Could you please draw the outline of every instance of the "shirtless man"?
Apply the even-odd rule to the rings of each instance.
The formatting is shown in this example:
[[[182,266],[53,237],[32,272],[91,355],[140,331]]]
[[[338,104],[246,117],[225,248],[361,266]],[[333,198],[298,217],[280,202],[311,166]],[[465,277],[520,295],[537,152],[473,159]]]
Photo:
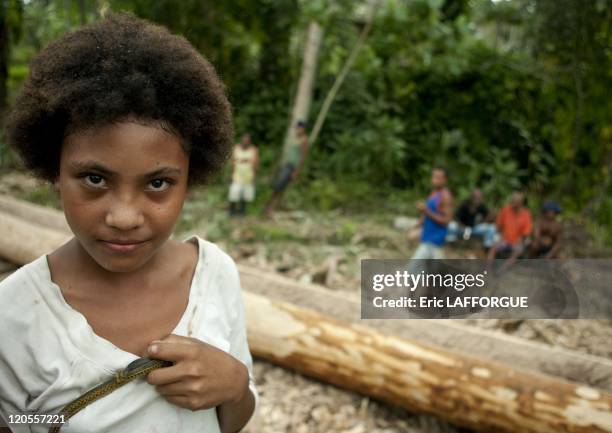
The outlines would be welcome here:
[[[533,241],[530,247],[530,258],[541,258],[550,259],[559,258],[560,252],[562,246],[563,228],[561,222],[557,220],[562,208],[555,202],[550,201],[543,204],[541,216],[538,220],[535,227]]]

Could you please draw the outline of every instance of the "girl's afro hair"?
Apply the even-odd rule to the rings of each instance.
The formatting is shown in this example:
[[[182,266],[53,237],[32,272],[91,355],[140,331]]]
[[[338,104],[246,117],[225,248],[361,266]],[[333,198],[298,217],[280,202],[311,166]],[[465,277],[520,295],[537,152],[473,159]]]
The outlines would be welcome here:
[[[68,133],[113,123],[132,117],[149,121],[158,121],[180,137],[186,152],[190,155],[189,176],[190,183],[204,182],[221,169],[230,154],[233,138],[231,107],[224,93],[224,88],[211,64],[182,37],[173,35],[166,29],[138,18],[131,14],[112,14],[103,20],[65,35],[48,45],[31,63],[29,75],[13,106],[7,122],[7,138],[9,143],[19,153],[27,167],[40,177],[52,181],[58,177],[61,146]]]

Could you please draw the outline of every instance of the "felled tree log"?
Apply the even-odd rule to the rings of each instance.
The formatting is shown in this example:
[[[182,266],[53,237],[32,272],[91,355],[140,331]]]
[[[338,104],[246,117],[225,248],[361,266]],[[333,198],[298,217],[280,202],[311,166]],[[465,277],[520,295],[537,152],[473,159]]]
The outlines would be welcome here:
[[[339,321],[306,308],[252,294],[247,291],[244,295],[247,312],[247,328],[250,347],[254,355],[321,380],[415,411],[433,414],[456,424],[484,432],[569,433],[591,433],[612,432],[612,395],[604,390],[566,381],[561,378],[515,368],[513,364],[500,363],[381,333],[364,327]],[[36,257],[57,247],[66,239],[67,233],[57,233],[20,221],[22,225],[16,224],[13,217],[11,233],[12,238]],[[3,221],[12,221],[8,215],[0,215],[0,239],[5,225]],[[14,262],[30,261],[17,258],[9,248]],[[246,278],[243,285],[247,288],[255,285]],[[305,297],[313,289],[304,285]],[[407,327],[416,321],[404,322]],[[337,297],[336,303],[342,302],[342,297]]]
[[[346,324],[301,307],[245,292],[249,346],[254,355],[321,380],[415,411],[432,414],[455,424],[483,432],[532,433],[595,433],[612,432],[612,394],[593,388],[570,383],[550,376],[517,370],[511,366],[479,359],[382,334],[360,326]]]
[[[67,241],[70,237],[68,233],[44,227],[27,221],[20,217],[10,215],[4,212],[0,212],[0,256],[16,264],[23,264],[32,261],[41,255],[52,251]]]
[[[40,226],[62,231],[71,232],[63,214],[55,210],[17,199],[13,197],[5,195],[0,195],[0,212],[8,213],[21,219]]]
[[[332,291],[313,284],[302,283],[277,274],[266,272],[250,266],[238,265],[242,286],[250,292],[273,299],[305,307],[324,315],[351,324],[367,325],[368,328],[387,334],[454,352],[467,353],[477,358],[503,363],[518,368],[561,378],[612,392],[612,360],[558,347],[553,347],[506,334],[465,325],[462,320],[390,320],[376,319],[362,320],[360,300],[358,293]]]

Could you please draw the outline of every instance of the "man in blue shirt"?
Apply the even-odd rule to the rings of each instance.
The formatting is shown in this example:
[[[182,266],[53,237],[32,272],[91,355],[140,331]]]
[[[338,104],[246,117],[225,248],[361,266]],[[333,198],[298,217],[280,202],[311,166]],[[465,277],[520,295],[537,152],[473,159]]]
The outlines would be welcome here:
[[[432,171],[431,181],[432,191],[426,201],[419,201],[416,206],[421,215],[418,223],[422,226],[421,243],[414,253],[412,259],[440,259],[444,257],[443,247],[444,247],[448,224],[452,219],[453,199],[452,195],[446,186],[448,178],[447,169],[440,167],[435,167]]]

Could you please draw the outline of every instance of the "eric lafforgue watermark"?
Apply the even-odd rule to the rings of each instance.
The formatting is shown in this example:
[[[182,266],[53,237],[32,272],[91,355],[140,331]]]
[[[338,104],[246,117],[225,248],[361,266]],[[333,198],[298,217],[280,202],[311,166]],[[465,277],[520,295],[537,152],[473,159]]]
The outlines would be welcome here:
[[[487,270],[477,274],[462,273],[452,274],[427,273],[423,271],[416,274],[405,271],[396,270],[394,274],[374,274],[372,278],[372,289],[378,293],[386,288],[405,288],[412,292],[420,288],[430,288],[441,287],[461,292],[466,289],[473,288],[483,288],[486,283]],[[472,296],[454,297],[420,296],[416,298],[403,295],[399,298],[385,299],[383,295],[374,297],[373,304],[376,308],[447,308],[466,307],[502,308],[527,308],[529,297],[525,296]]]
[[[519,260],[512,268],[502,271],[502,261],[491,263],[481,260],[363,260],[361,268],[361,318],[522,318],[609,318],[612,314],[612,300],[610,291],[606,289],[612,280],[612,260],[578,260],[566,261],[544,260]]]

